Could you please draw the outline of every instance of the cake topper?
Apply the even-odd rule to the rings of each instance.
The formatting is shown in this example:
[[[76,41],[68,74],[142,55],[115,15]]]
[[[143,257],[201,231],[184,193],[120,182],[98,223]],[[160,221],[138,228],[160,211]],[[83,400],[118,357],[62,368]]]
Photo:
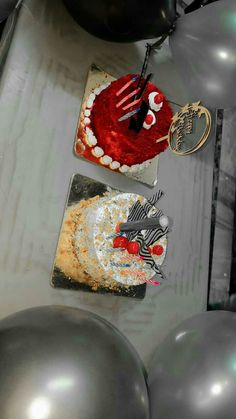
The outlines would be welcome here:
[[[201,105],[200,101],[194,103],[188,104],[181,108],[181,110],[173,116],[171,125],[169,130],[168,137],[169,146],[172,151],[176,154],[181,155],[187,155],[192,153],[196,151],[204,145],[209,136],[211,129],[211,115],[208,109]]]

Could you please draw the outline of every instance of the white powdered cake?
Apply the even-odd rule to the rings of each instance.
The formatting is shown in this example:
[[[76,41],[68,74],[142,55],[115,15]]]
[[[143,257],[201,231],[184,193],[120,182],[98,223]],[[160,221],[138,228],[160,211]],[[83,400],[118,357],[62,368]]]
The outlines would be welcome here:
[[[135,202],[139,200],[141,204],[145,203],[146,199],[140,195],[128,193],[111,193],[104,197],[88,199],[81,209],[80,212],[79,222],[75,233],[74,244],[76,255],[84,271],[89,275],[97,280],[112,282],[116,282],[127,285],[139,285],[150,280],[155,274],[154,270],[138,255],[129,254],[127,250],[113,248],[113,238],[108,238],[115,234],[115,228],[118,223],[126,222],[129,214],[130,209]],[[164,250],[161,256],[151,255],[157,265],[161,265],[165,258],[167,242],[166,235],[153,244],[159,244],[163,246]],[[147,216],[155,215],[158,211],[153,205]],[[142,231],[143,236],[146,231]]]

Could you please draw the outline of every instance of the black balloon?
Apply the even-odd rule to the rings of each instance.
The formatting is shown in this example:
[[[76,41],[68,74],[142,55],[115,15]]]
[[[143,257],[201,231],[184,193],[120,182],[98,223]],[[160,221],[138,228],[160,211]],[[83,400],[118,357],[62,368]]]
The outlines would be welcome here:
[[[78,23],[86,30],[94,35],[106,40],[118,42],[131,42],[143,39],[153,38],[161,36],[169,32],[173,25],[176,18],[176,0],[150,0],[147,2],[140,0],[63,0],[69,11]]]
[[[0,0],[0,22],[4,21],[9,15],[13,10],[17,3],[17,0]]]

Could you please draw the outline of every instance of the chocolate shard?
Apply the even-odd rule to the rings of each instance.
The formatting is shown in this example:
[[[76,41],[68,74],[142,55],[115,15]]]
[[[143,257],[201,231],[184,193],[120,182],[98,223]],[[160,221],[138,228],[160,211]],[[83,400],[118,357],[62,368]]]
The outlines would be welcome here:
[[[140,131],[143,126],[143,124],[149,109],[149,105],[144,101],[142,101],[139,112],[137,113],[136,117],[132,117],[130,120],[129,128],[135,130],[137,133],[140,132]]]

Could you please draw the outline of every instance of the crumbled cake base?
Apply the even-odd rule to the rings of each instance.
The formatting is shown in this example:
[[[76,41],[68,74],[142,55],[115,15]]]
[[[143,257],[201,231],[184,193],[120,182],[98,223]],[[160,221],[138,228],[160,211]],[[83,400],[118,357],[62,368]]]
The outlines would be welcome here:
[[[96,201],[100,199],[100,195],[90,199],[88,204],[86,200],[82,200],[77,204],[67,208],[64,219],[58,244],[57,252],[55,261],[55,265],[69,278],[77,282],[85,284],[91,287],[95,292],[100,287],[118,291],[121,289],[128,288],[128,286],[118,286],[117,282],[113,281],[114,282],[109,281],[108,278],[101,278],[101,274],[99,266],[97,270],[98,275],[92,278],[83,268],[76,255],[75,245],[74,240],[75,232],[82,220],[81,219],[83,211],[87,206],[91,205],[91,200]]]

